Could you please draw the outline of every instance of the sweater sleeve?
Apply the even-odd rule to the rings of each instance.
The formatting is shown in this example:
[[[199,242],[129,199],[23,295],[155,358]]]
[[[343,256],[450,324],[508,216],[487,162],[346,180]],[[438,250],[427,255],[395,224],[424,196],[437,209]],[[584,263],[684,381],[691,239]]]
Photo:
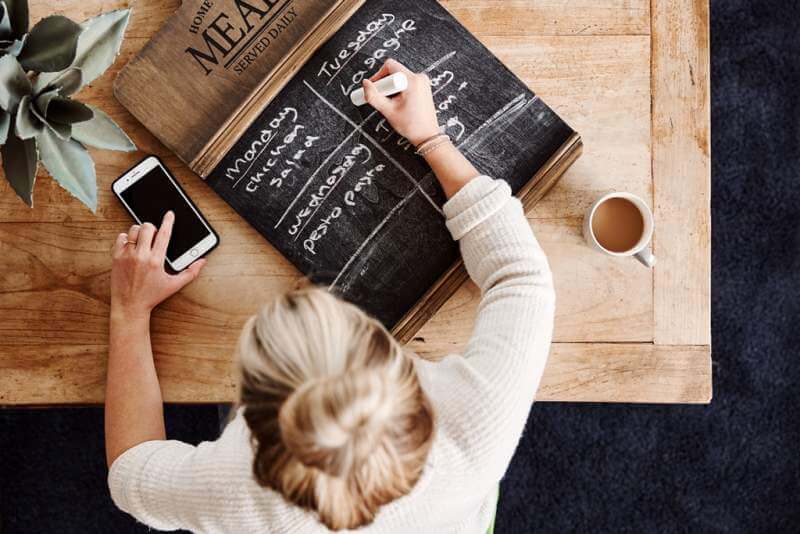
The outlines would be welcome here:
[[[185,528],[186,522],[181,519],[181,511],[184,507],[177,499],[186,500],[192,492],[202,491],[203,486],[195,484],[191,479],[193,472],[191,464],[196,447],[177,441],[148,441],[127,450],[115,460],[109,471],[108,483],[112,499],[118,507],[146,525],[161,530],[168,531]]]
[[[482,293],[474,331],[459,365],[467,366],[460,374],[466,377],[468,399],[462,399],[459,406],[462,417],[459,431],[470,438],[464,438],[468,463],[481,469],[485,475],[496,481],[504,474],[521,435],[545,366],[552,337],[555,303],[555,295],[551,273],[546,258],[531,229],[518,199],[514,198],[506,182],[481,176],[468,183],[444,207],[448,227],[454,239],[458,240],[467,271]]]
[[[239,413],[218,440],[203,442],[196,446],[173,440],[148,441],[128,449],[115,460],[109,470],[108,483],[112,499],[119,508],[150,527],[165,531],[184,529],[195,531],[207,531],[209,525],[218,524],[226,510],[226,503],[232,498],[230,490],[242,491],[242,472],[249,479],[252,457],[244,421]]]

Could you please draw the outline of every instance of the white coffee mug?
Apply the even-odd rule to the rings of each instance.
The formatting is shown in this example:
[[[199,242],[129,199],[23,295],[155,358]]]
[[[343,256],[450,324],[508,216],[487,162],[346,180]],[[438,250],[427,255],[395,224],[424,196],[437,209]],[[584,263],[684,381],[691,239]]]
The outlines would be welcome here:
[[[621,257],[633,256],[644,265],[651,268],[656,264],[656,259],[650,250],[654,227],[654,219],[652,211],[640,197],[629,193],[621,192],[612,192],[601,197],[591,206],[584,220],[583,231],[587,243],[593,248],[607,255]],[[593,226],[594,218],[598,208],[606,202],[615,198],[619,198],[627,200],[638,209],[642,219],[643,227],[639,240],[632,247],[627,250],[615,252],[604,247],[597,238]]]

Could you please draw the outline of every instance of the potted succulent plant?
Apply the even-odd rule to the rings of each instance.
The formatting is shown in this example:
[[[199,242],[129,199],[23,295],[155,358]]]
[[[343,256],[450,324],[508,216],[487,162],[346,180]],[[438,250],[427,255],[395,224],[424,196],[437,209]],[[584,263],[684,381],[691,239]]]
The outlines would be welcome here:
[[[60,185],[95,212],[97,201],[97,189],[94,163],[85,146],[91,146],[104,149],[130,151],[137,149],[126,134],[102,111],[72,98],[75,93],[101,75],[114,61],[118,53],[131,10],[117,10],[100,15],[79,24],[61,15],[48,16],[29,29],[28,0],[0,0],[0,152],[4,174],[14,190],[29,206],[33,206],[33,191],[39,160]]]

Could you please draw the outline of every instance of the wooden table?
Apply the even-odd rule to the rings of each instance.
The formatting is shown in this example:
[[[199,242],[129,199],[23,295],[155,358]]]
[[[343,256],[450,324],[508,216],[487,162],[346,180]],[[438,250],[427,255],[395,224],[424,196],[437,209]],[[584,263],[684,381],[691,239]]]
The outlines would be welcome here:
[[[607,402],[708,403],[711,397],[710,312],[710,214],[708,2],[687,0],[445,0],[443,4],[584,137],[585,153],[529,218],[551,261],[558,294],[555,342],[537,400]],[[231,357],[240,327],[258,305],[294,283],[299,274],[230,208],[138,124],[113,98],[111,80],[176,8],[179,0],[32,0],[32,20],[56,11],[79,21],[106,10],[130,5],[134,12],[120,59],[110,71],[81,92],[80,98],[105,110],[130,134],[142,152],[130,154],[94,151],[100,192],[97,215],[91,213],[40,171],[35,192],[35,209],[28,209],[2,180],[0,196],[0,404],[102,403],[107,345],[110,244],[131,223],[109,190],[112,180],[149,152],[162,156],[223,237],[201,279],[163,305],[153,317],[153,341],[164,397],[173,403],[230,401],[236,394]],[[631,260],[611,259],[587,248],[580,235],[582,216],[594,199],[610,190],[627,190],[651,200],[657,220],[654,247],[659,263],[652,271]],[[464,286],[419,333],[410,346],[421,354],[434,357],[462,348],[470,334],[479,294],[472,284]]]

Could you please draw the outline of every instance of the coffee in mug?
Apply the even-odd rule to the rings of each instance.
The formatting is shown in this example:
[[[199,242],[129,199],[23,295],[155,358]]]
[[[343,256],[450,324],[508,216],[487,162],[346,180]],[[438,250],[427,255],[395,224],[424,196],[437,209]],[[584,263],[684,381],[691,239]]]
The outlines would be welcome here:
[[[656,261],[649,249],[654,227],[652,212],[643,200],[637,196],[629,193],[609,193],[596,201],[590,209],[584,221],[584,236],[590,246],[606,254],[613,256],[634,256],[647,267],[653,267]]]

